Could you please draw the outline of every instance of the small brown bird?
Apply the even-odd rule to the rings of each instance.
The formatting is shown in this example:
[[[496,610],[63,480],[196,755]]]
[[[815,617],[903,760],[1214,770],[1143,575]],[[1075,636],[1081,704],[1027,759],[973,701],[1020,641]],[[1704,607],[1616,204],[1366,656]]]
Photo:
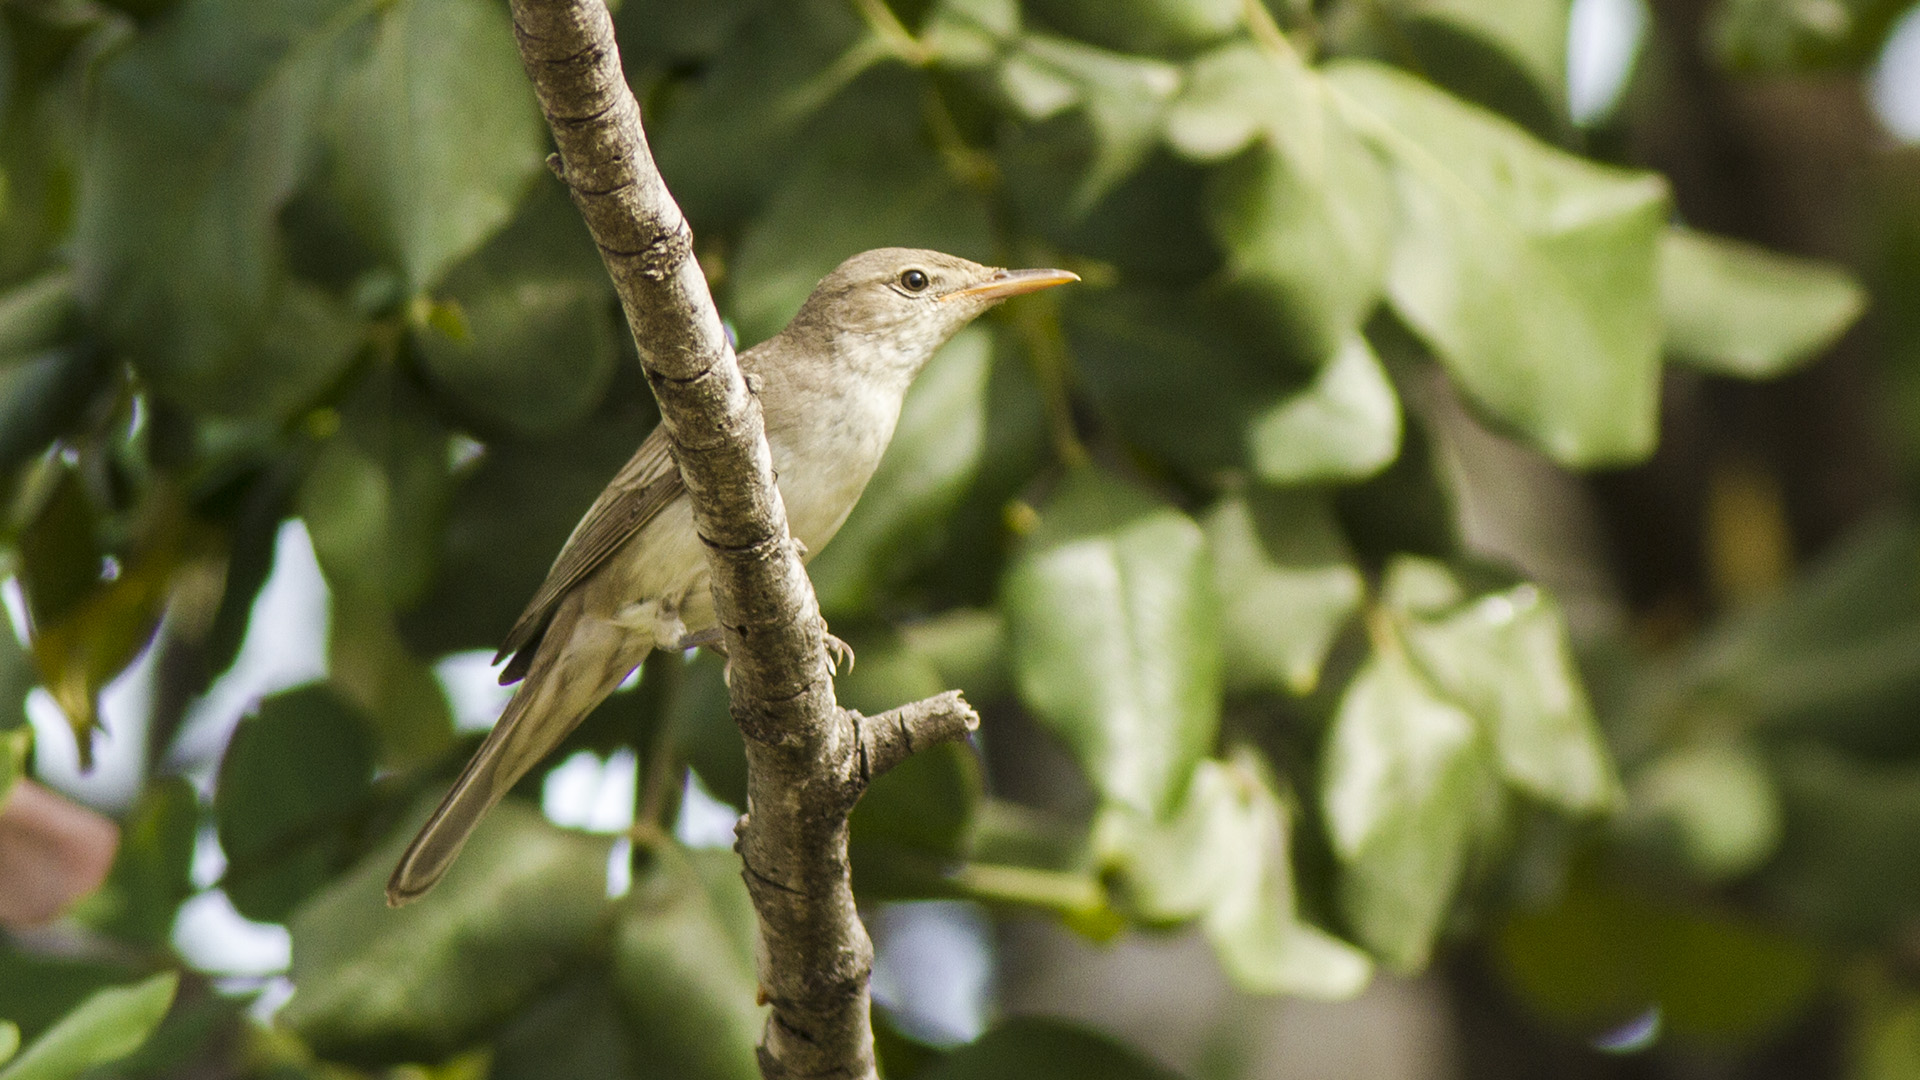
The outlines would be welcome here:
[[[656,428],[587,511],[495,659],[511,657],[501,682],[523,680],[496,725],[398,864],[386,890],[395,907],[417,899],[442,877],[483,815],[655,649],[675,650],[716,641],[716,621],[703,545],[663,428]],[[1079,280],[1070,272],[1055,269],[1003,270],[928,250],[886,248],[854,255],[821,281],[783,332],[738,357],[760,396],[771,455],[792,533],[808,556],[821,550],[846,519],[890,443],[907,388],[938,348],[967,323],[1008,297]]]

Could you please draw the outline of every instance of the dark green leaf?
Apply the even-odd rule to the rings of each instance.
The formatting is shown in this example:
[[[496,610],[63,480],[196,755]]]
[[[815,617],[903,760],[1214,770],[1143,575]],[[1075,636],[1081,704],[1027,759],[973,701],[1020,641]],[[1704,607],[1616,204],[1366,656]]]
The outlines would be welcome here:
[[[542,182],[518,218],[478,252],[452,269],[440,291],[463,317],[462,334],[454,336],[430,326],[414,326],[413,341],[427,370],[467,416],[472,416],[483,430],[499,429],[520,436],[547,436],[577,423],[599,403],[610,382],[619,356],[609,280],[580,216],[556,182]]]
[[[129,986],[98,991],[31,1043],[0,1072],[0,1080],[72,1080],[93,1067],[121,1059],[140,1047],[167,1013],[178,985],[178,973],[166,972]]]
[[[915,1080],[1178,1080],[1176,1075],[1112,1040],[1058,1020],[1035,1018],[1015,1018],[994,1027],[978,1040],[947,1055],[918,1076]]]
[[[306,898],[344,869],[354,853],[353,816],[372,789],[375,748],[359,714],[329,690],[318,685],[271,697],[237,729],[222,761],[214,806],[218,835],[230,863],[222,885],[240,913],[256,921],[281,922]]]
[[[1592,883],[1579,882],[1552,908],[1515,915],[1495,940],[1499,967],[1528,1004],[1548,1017],[1586,1032],[1604,1031],[1657,1006],[1664,1025],[1676,1035],[1720,1042],[1765,1038],[1805,1008],[1816,986],[1817,956],[1806,946],[1749,919],[1699,910]]]
[[[1669,210],[1666,186],[1657,176],[1602,167],[1555,150],[1492,115],[1465,105],[1415,78],[1371,63],[1339,63],[1328,77],[1347,120],[1386,155],[1396,176],[1402,223],[1388,278],[1388,294],[1400,316],[1421,334],[1469,397],[1564,464],[1587,465],[1644,457],[1654,442],[1659,366],[1657,246]]]
[[[335,380],[353,353],[362,329],[342,305],[311,285],[288,277],[275,219],[309,169],[320,107],[343,34],[371,5],[362,0],[194,0],[115,57],[103,73],[84,166],[74,253],[78,291],[97,321],[162,394],[199,409],[281,418],[302,406]]]
[[[1419,37],[1422,23],[1440,24],[1472,35],[1499,49],[1532,80],[1539,93],[1549,102],[1558,103],[1565,99],[1568,35],[1571,0],[1393,0],[1398,15],[1414,23],[1407,32]]]
[[[1471,716],[1439,695],[1414,666],[1399,641],[1387,637],[1357,675],[1342,700],[1326,745],[1321,802],[1335,853],[1341,861],[1340,893],[1347,922],[1362,941],[1397,971],[1416,971],[1425,965],[1459,882],[1482,804],[1492,788],[1491,770]]]
[[[606,874],[609,840],[564,831],[547,823],[531,808],[510,798],[488,814],[445,879],[428,896],[400,910],[385,907],[384,883],[425,807],[349,873],[306,902],[290,921],[293,945],[291,977],[297,991],[279,1018],[324,1056],[365,1063],[434,1060],[465,1046],[522,1005],[586,951],[606,912]]]
[[[1306,388],[1251,418],[1245,434],[1253,472],[1263,480],[1275,484],[1362,479],[1381,470],[1399,454],[1402,426],[1399,400],[1378,357],[1361,334],[1354,333],[1345,340]]]
[[[736,856],[729,852],[689,852],[663,845],[648,856],[650,863],[637,872],[633,892],[620,907],[614,945],[614,975],[627,1009],[635,1044],[646,1064],[640,1075],[681,1080],[751,1080],[759,1075],[755,1052],[764,1019],[756,1000],[755,919]]]
[[[53,270],[0,294],[0,368],[28,354],[37,353],[62,341],[75,327],[76,308],[71,274]]]
[[[1046,506],[1005,584],[1004,609],[1008,615],[1021,696],[1066,744],[1104,798],[1157,818],[1171,810],[1194,765],[1212,749],[1219,718],[1220,658],[1216,604],[1202,534],[1190,518],[1097,470],[1085,467],[1070,474]]]
[[[110,876],[99,894],[88,905],[103,910],[89,921],[116,937],[152,947],[166,944],[180,906],[194,892],[190,873],[200,818],[198,794],[183,777],[151,782],[121,823],[119,847]]]
[[[1227,687],[1239,691],[1275,689],[1302,695],[1313,692],[1328,648],[1361,603],[1365,582],[1350,558],[1326,500],[1316,494],[1258,489],[1243,497],[1224,499],[1205,518],[1217,589],[1222,605],[1222,643]]]
[[[1766,378],[1778,375],[1826,348],[1859,317],[1866,303],[1865,293],[1848,273],[1832,265],[1788,257],[1686,229],[1673,228],[1662,235],[1660,279],[1667,348],[1677,356],[1709,371],[1748,378]]]
[[[1241,27],[1245,11],[1241,0],[1033,0],[1029,5],[1040,19],[1071,34],[1112,49],[1134,53],[1175,53],[1214,41]]]
[[[1073,40],[1030,33],[1020,38],[998,71],[998,86],[1017,112],[1032,121],[1042,121],[1077,108],[1084,116],[1093,138],[1092,157],[1071,201],[1074,214],[1084,213],[1142,162],[1160,136],[1167,107],[1181,85],[1179,68],[1143,57],[1110,52]]]
[[[345,200],[367,224],[377,245],[399,266],[412,292],[432,288],[450,266],[471,252],[508,221],[539,168],[547,141],[537,106],[518,57],[507,11],[489,0],[397,0],[383,7],[370,53],[346,74],[331,126],[337,181]]]

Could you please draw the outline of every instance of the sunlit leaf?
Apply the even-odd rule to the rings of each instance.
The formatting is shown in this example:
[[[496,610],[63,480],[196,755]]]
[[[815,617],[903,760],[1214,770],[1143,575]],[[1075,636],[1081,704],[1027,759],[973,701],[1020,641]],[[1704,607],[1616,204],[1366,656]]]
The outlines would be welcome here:
[[[1344,999],[1361,991],[1371,975],[1371,965],[1364,954],[1299,919],[1290,850],[1291,814],[1275,790],[1273,775],[1251,752],[1241,752],[1228,761],[1201,761],[1178,810],[1164,825],[1143,821],[1123,811],[1109,811],[1103,837],[1125,874],[1130,896],[1145,916],[1159,921],[1199,918],[1227,973],[1245,991],[1264,993],[1289,993],[1324,999]]]
[[[1660,279],[1667,348],[1677,356],[1709,371],[1748,378],[1776,376],[1823,350],[1858,318],[1866,303],[1865,293],[1849,274],[1832,265],[1787,257],[1694,231],[1674,227],[1662,235]]]
[[[1465,32],[1497,48],[1532,80],[1540,94],[1552,103],[1565,98],[1568,35],[1571,0],[1393,0],[1397,16],[1412,23],[1407,32],[1419,37],[1422,23],[1438,24]],[[1450,52],[1445,57],[1456,67],[1465,67],[1466,59]]]
[[[1530,584],[1484,596],[1442,620],[1409,622],[1404,629],[1407,648],[1423,673],[1441,693],[1488,726],[1502,778],[1532,796],[1576,812],[1602,810],[1617,800],[1619,785],[1576,670],[1558,605]]]
[[[1318,681],[1321,665],[1335,637],[1359,607],[1365,585],[1359,570],[1354,566],[1325,499],[1317,495],[1261,489],[1242,497],[1222,500],[1205,518],[1222,618],[1222,645],[1227,686],[1233,690],[1280,689],[1301,695],[1312,691]]]
[[[1175,149],[1198,160],[1216,160],[1235,154],[1253,140],[1258,144],[1217,172],[1208,190],[1209,226],[1237,275],[1271,293],[1284,320],[1302,340],[1301,353],[1321,361],[1351,342],[1382,294],[1392,241],[1393,189],[1381,161],[1339,115],[1324,81],[1290,52],[1271,54],[1240,43],[1201,58],[1167,120],[1167,135]]]
[[[1247,430],[1248,448],[1255,474],[1272,483],[1362,479],[1384,468],[1399,453],[1402,423],[1399,401],[1380,360],[1362,336],[1355,334],[1347,338],[1306,388],[1252,419]]]
[[[1069,747],[1103,797],[1152,816],[1168,813],[1196,763],[1211,750],[1219,717],[1220,653],[1215,602],[1202,533],[1187,516],[1092,468],[1071,473],[1045,507],[1004,587],[1017,679],[1024,701]]]
[[[485,818],[444,880],[426,897],[400,910],[386,908],[384,884],[413,828],[408,825],[299,909],[291,919],[294,996],[278,1018],[322,1054],[343,1060],[379,1062],[434,1060],[463,1047],[530,999],[533,993],[584,954],[606,911],[607,839],[564,831],[545,822],[536,810],[509,798]]]
[[[26,1047],[0,1071],[0,1080],[70,1080],[95,1067],[115,1061],[135,1051],[145,1042],[171,1006],[178,983],[178,973],[166,972],[132,985],[98,991]]]
[[[1393,166],[1402,222],[1388,277],[1388,295],[1401,317],[1422,336],[1469,398],[1566,465],[1587,465],[1642,458],[1654,445],[1659,367],[1658,244],[1669,208],[1666,186],[1657,176],[1600,166],[1544,145],[1503,120],[1457,101],[1418,79],[1372,63],[1333,64],[1328,76],[1348,121],[1383,152]]]
[[[1343,698],[1328,738],[1320,799],[1335,853],[1341,859],[1341,900],[1346,919],[1360,939],[1395,970],[1415,971],[1425,964],[1460,879],[1476,819],[1492,778],[1471,716],[1444,698],[1424,679],[1396,640],[1388,639],[1358,673]]]
[[[1083,110],[1094,139],[1093,157],[1072,199],[1075,212],[1085,212],[1144,159],[1158,137],[1166,109],[1180,85],[1179,69],[1144,57],[1109,52],[1073,40],[1032,33],[1019,39],[1018,47],[1004,61],[998,75],[999,87],[1020,113],[1031,120],[1043,120],[1073,109]]]
[[[539,168],[547,140],[536,103],[519,60],[507,11],[485,0],[397,0],[383,6],[371,50],[345,78],[330,128],[339,186],[383,252],[396,261],[414,292],[433,286],[450,265],[474,250],[508,221]]]

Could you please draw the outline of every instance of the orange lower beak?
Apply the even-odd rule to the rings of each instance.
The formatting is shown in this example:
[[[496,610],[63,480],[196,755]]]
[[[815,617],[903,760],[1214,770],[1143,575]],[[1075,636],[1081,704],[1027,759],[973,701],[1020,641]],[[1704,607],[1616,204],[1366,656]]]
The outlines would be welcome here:
[[[942,302],[963,298],[999,300],[1082,280],[1076,273],[1058,269],[1024,269],[1020,270],[997,270],[985,282],[946,294],[941,298]]]

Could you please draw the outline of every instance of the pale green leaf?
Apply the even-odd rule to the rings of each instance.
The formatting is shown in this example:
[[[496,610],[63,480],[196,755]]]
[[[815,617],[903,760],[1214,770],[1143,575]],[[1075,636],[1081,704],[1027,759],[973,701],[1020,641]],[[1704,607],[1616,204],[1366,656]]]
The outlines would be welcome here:
[[[1567,465],[1585,465],[1634,460],[1650,452],[1655,438],[1660,347],[1657,289],[1658,243],[1668,212],[1667,187],[1658,176],[1604,167],[1547,146],[1506,121],[1452,98],[1420,79],[1370,62],[1334,64],[1327,74],[1348,121],[1387,155],[1395,176],[1402,222],[1388,277],[1388,296],[1403,319],[1422,336],[1469,399]]]
[[[331,125],[337,177],[343,196],[367,221],[378,247],[399,266],[413,292],[432,287],[453,263],[470,253],[507,222],[540,167],[548,136],[520,62],[507,9],[487,0],[395,0],[383,8],[370,52],[346,77]]]
[[[1714,740],[1676,747],[1649,763],[1632,778],[1622,825],[1652,840],[1674,846],[1690,869],[1707,881],[1728,881],[1759,868],[1777,849],[1784,825],[1781,799],[1768,766],[1754,746],[1728,741]]]
[[[1256,490],[1243,497],[1223,499],[1204,519],[1221,606],[1222,646],[1227,687],[1234,690],[1279,689],[1303,695],[1315,688],[1326,653],[1363,598],[1364,580],[1352,562],[1326,498],[1313,493]]]
[[[1536,798],[1578,812],[1602,811],[1617,800],[1619,784],[1571,656],[1563,617],[1556,603],[1533,585],[1520,585],[1508,591],[1481,596],[1454,614],[1435,621],[1411,621],[1404,627],[1407,646],[1420,668],[1442,694],[1481,721],[1490,733],[1502,778]]]
[[[1789,257],[1687,229],[1671,228],[1662,235],[1660,273],[1661,303],[1666,325],[1666,346],[1676,357],[1712,372],[1748,378],[1766,378],[1778,375],[1824,350],[1859,317],[1867,302],[1864,290],[1846,271],[1829,264]]]
[[[126,1057],[143,1045],[167,1013],[173,1001],[179,977],[175,972],[163,972],[134,985],[104,989],[94,993],[31,1043],[0,1071],[0,1080],[72,1080],[91,1069]]]
[[[20,1046],[20,1031],[16,1024],[6,1021],[0,1021],[0,1065],[3,1065],[14,1057]]]
[[[1340,897],[1347,922],[1360,939],[1394,969],[1409,973],[1424,967],[1455,893],[1491,777],[1472,716],[1437,694],[1394,640],[1390,638],[1359,671],[1341,702],[1326,744],[1321,801],[1335,854],[1341,862]]]
[[[609,839],[564,831],[546,822],[535,808],[509,798],[485,817],[445,879],[429,895],[397,911],[386,906],[384,884],[423,813],[416,813],[382,845],[302,907],[291,920],[293,996],[278,1019],[326,1056],[383,1056],[393,1060],[435,1060],[467,1045],[520,1006],[588,950],[605,913]]]
[[[1290,852],[1291,812],[1278,796],[1272,774],[1253,753],[1242,751],[1228,761],[1205,760],[1198,765],[1179,808],[1164,825],[1145,820],[1122,808],[1109,809],[1099,830],[1101,842],[1125,875],[1129,896],[1139,913],[1152,920],[1174,921],[1198,917],[1230,977],[1245,991],[1261,993],[1287,993],[1322,999],[1345,999],[1365,988],[1372,966],[1361,952],[1299,919]]]
[[[1385,467],[1398,455],[1402,428],[1399,400],[1380,361],[1363,336],[1356,333],[1348,337],[1307,388],[1251,420],[1247,430],[1248,451],[1256,474],[1265,481],[1281,484],[1312,481],[1364,479]]]
[[[1017,681],[1023,698],[1042,721],[1065,742],[1104,798],[1155,817],[1169,811],[1195,765],[1211,749],[1219,719],[1220,663],[1217,611],[1202,532],[1188,517],[1097,470],[1085,467],[1070,474],[1041,512],[1039,525],[1017,557],[1004,586],[1003,610],[1008,614]]]

